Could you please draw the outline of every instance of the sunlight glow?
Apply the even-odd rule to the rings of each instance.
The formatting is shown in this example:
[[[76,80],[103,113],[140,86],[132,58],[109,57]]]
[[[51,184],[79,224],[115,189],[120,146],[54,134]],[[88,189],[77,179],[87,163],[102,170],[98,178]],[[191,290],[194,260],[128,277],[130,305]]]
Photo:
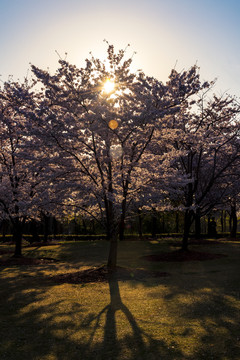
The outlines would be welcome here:
[[[108,93],[112,93],[110,92],[114,91],[115,85],[114,81],[111,79],[107,79],[104,84],[103,88],[104,92]]]

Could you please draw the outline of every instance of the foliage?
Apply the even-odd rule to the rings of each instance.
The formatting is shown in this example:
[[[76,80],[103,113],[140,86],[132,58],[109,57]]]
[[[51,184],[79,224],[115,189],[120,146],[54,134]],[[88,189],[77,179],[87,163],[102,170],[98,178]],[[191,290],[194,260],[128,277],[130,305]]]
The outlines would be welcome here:
[[[198,67],[192,66],[189,70],[180,72],[172,70],[166,84],[139,71],[134,74],[131,70],[132,58],[127,58],[127,49],[116,52],[113,46],[107,43],[107,60],[102,61],[92,56],[86,60],[85,67],[79,68],[60,58],[59,67],[53,75],[32,65],[35,80],[30,84],[26,80],[24,84],[6,82],[0,94],[1,107],[0,208],[1,218],[11,219],[16,234],[21,234],[23,223],[27,220],[52,215],[57,216],[78,215],[92,217],[103,225],[110,241],[109,266],[116,267],[117,247],[117,236],[123,237],[126,217],[135,212],[175,209],[185,211],[184,230],[184,247],[186,248],[189,231],[192,221],[208,213],[215,207],[220,207],[229,195],[238,180],[239,150],[239,104],[228,96],[217,96],[211,93],[214,82],[201,82]],[[112,84],[111,90],[105,84]]]

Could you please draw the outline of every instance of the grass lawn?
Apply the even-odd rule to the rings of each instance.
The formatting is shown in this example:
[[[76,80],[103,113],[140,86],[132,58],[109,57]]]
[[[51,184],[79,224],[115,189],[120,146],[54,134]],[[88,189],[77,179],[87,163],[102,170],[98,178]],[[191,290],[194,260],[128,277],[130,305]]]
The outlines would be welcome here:
[[[126,241],[119,244],[118,264],[122,267],[145,270],[145,276],[137,276],[133,269],[130,278],[114,278],[106,282],[87,283],[62,281],[57,283],[52,276],[71,273],[94,266],[101,266],[107,261],[108,243],[104,241],[64,242],[51,246],[24,248],[24,255],[28,257],[38,257],[56,258],[58,262],[36,265],[0,265],[0,360],[91,360],[131,359],[164,360],[187,359],[240,360],[240,243],[232,241],[211,242],[201,245],[192,245],[191,249],[195,251],[228,255],[214,260],[200,261],[148,261],[144,256],[177,250],[172,241],[161,241]],[[6,257],[7,245],[0,245],[0,258]],[[153,272],[166,273],[170,276],[152,276]]]

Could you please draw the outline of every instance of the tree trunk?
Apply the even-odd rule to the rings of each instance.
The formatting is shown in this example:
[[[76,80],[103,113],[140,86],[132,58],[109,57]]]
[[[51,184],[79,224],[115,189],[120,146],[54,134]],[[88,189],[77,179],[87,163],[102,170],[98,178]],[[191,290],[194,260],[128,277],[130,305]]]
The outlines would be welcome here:
[[[231,235],[232,229],[232,215],[230,211],[229,220],[229,231]]]
[[[235,202],[232,206],[231,204],[231,217],[230,215],[232,222],[231,230],[230,234],[231,238],[236,238],[237,228],[237,219],[236,210],[236,206]]]
[[[2,232],[2,241],[5,242],[6,240],[6,236],[7,224],[7,220],[3,219],[1,224]]]
[[[200,213],[199,209],[197,209],[195,215],[195,235],[196,239],[199,239],[201,236],[201,220]]]
[[[186,251],[187,249],[188,251],[188,242],[190,230],[192,219],[192,215],[191,211],[187,210],[186,209],[184,216],[184,230],[182,242],[182,250]]]
[[[126,211],[126,198],[125,196],[122,202],[121,213],[121,214],[119,226],[119,239],[121,242],[124,238],[125,223]]]
[[[164,212],[162,212],[162,233],[165,233],[165,219]]]
[[[140,238],[142,238],[142,215],[141,209],[138,209],[138,232]]]
[[[15,250],[14,257],[21,257],[22,255],[22,225],[19,219],[17,218],[18,219],[14,219],[13,228],[13,238],[15,242]]]
[[[84,235],[88,234],[87,233],[87,227],[86,222],[84,218],[82,218],[83,232]]]
[[[44,242],[47,242],[48,241],[49,229],[49,216],[47,214],[43,213],[42,212],[42,216],[44,225]]]
[[[223,209],[221,212],[221,231],[223,234],[224,230],[224,226],[223,213]]]
[[[178,235],[179,231],[179,215],[178,211],[176,211],[175,218],[175,233],[177,233]]]
[[[210,237],[211,234],[211,224],[210,226],[211,220],[211,218],[208,214],[208,220],[207,225],[208,223],[208,228],[207,232]]]
[[[152,211],[152,238],[156,238],[157,230],[157,213],[155,208],[153,208]]]
[[[53,236],[55,240],[58,230],[58,224],[56,219],[54,216],[53,221]]]

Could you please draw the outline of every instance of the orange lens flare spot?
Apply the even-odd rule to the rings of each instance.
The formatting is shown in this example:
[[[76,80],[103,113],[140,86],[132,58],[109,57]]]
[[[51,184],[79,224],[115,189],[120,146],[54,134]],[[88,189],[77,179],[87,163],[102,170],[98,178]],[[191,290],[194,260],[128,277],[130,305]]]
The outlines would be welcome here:
[[[118,122],[115,120],[110,120],[108,124],[109,128],[113,130],[117,129],[118,125]]]

